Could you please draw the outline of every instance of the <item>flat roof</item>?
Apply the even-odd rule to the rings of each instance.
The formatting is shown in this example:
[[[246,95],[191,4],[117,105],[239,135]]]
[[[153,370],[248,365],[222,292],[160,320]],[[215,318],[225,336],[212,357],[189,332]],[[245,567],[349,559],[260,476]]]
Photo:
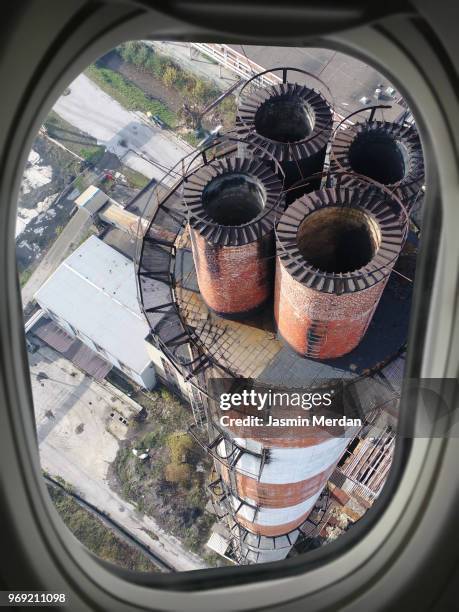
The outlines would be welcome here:
[[[235,321],[217,316],[206,306],[197,285],[195,268],[190,248],[188,232],[183,232],[176,241],[177,251],[175,262],[176,295],[181,314],[188,325],[196,331],[202,345],[218,364],[230,371],[236,376],[253,378],[266,384],[283,385],[300,388],[315,381],[334,379],[354,379],[379,371],[388,362],[397,357],[406,341],[411,306],[412,284],[398,274],[399,270],[410,278],[414,277],[416,247],[406,244],[394,268],[365,336],[356,348],[346,355],[335,359],[321,360],[298,355],[278,338],[273,321],[272,303],[268,304],[261,312],[249,319]]]
[[[97,195],[105,196],[108,201],[108,196],[97,187],[95,185],[91,185],[75,199],[75,203],[79,206],[84,207],[87,203]]]
[[[96,186],[92,185],[91,185],[75,199],[75,203],[78,205],[82,206],[98,192],[99,190]]]
[[[92,235],[66,259],[41,287],[35,295],[35,299],[44,307],[60,317],[137,373],[141,373],[151,361],[144,341],[150,330],[138,304],[134,263],[129,259],[96,237]]]

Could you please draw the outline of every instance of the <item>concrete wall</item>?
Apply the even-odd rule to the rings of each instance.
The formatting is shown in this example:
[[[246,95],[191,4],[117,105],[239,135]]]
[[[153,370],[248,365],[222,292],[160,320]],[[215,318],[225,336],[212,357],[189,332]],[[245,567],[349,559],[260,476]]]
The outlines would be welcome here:
[[[146,340],[146,344],[147,352],[151,360],[158,375],[172,384],[176,384],[185,398],[189,398],[190,390],[189,384],[185,381],[183,377],[168,361],[167,357],[159,350]],[[164,365],[168,363],[170,364],[167,372]],[[171,375],[173,378],[171,381]]]

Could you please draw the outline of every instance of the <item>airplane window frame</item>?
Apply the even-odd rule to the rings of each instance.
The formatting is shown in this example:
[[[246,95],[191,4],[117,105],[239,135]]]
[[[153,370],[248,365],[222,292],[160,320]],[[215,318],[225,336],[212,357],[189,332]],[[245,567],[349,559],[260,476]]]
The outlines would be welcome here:
[[[30,84],[30,97],[10,135],[20,140],[15,147],[15,170],[10,168],[8,188],[9,208],[7,228],[9,235],[5,261],[9,295],[3,297],[1,304],[3,317],[12,321],[3,340],[3,349],[10,344],[11,362],[2,366],[9,404],[16,407],[17,413],[12,417],[14,442],[23,462],[20,477],[38,527],[47,545],[49,556],[64,565],[67,580],[78,591],[78,577],[85,576],[86,606],[96,591],[105,591],[105,597],[122,605],[146,606],[152,597],[164,609],[177,609],[177,604],[196,605],[202,610],[213,609],[209,594],[230,595],[232,609],[250,609],[245,585],[251,583],[258,606],[285,602],[280,598],[281,587],[290,589],[289,598],[304,596],[305,581],[311,589],[310,600],[313,606],[320,592],[324,604],[334,593],[318,575],[326,562],[336,562],[341,568],[341,581],[348,570],[344,557],[355,547],[376,539],[374,529],[385,515],[395,514],[393,499],[402,486],[412,491],[414,474],[408,475],[402,468],[414,459],[421,467],[429,451],[439,462],[446,451],[442,444],[429,440],[416,440],[411,444],[397,445],[393,468],[380,498],[371,511],[347,534],[338,541],[303,558],[262,565],[209,570],[159,577],[138,575],[118,569],[97,559],[76,543],[63,524],[56,522],[57,515],[47,495],[37,462],[38,451],[33,441],[34,432],[32,398],[28,376],[22,320],[22,312],[16,274],[14,249],[11,244],[16,213],[15,207],[22,170],[35,133],[57,96],[85,66],[121,41],[141,37],[141,32],[154,31],[155,14],[148,17],[126,8],[117,6],[88,12],[82,26],[72,32],[75,22],[67,22],[66,34],[57,39]],[[439,244],[445,223],[433,225],[434,213],[444,206],[439,197],[441,184],[431,152],[430,128],[425,119],[427,109],[417,104],[398,77],[386,68],[380,58],[367,53],[372,47],[374,55],[384,49],[386,55],[395,54],[406,68],[417,69],[397,46],[401,43],[397,38],[391,42],[387,30],[365,27],[360,30],[327,38],[327,45],[351,54],[383,71],[406,95],[418,122],[425,154],[429,188],[426,209],[426,223],[419,259],[408,349],[407,372],[411,376],[428,371],[430,362],[420,361],[423,351],[413,354],[424,330],[426,337],[424,347],[433,342],[433,332],[423,324],[429,304],[420,304],[421,287],[430,286],[431,298],[438,279],[434,264],[444,261],[432,256]],[[180,34],[182,40],[199,40],[199,35],[188,24],[181,24],[182,32],[171,18],[165,18],[162,32]],[[197,583],[206,590],[187,591]],[[431,360],[441,351],[432,351]],[[314,40],[314,46],[320,46],[321,41]],[[103,29],[104,10],[107,21]],[[62,58],[55,57],[59,48]],[[439,363],[435,368],[440,377]],[[329,582],[334,572],[330,571]]]

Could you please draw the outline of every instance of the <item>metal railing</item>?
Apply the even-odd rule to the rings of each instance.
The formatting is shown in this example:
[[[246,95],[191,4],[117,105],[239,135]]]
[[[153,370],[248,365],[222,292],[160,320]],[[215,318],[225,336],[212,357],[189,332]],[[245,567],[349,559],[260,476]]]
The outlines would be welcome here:
[[[203,43],[190,43],[190,47],[198,50],[203,54],[218,62],[219,65],[233,72],[237,75],[251,81],[252,85],[259,87],[265,87],[279,84],[283,82],[283,77],[275,73],[274,70],[267,70],[262,66],[252,60],[245,55],[240,53],[228,45],[223,44]],[[333,109],[333,115],[334,121],[343,122],[344,117],[338,113]],[[310,73],[308,73],[310,77],[318,80],[329,90],[325,83]],[[349,120],[345,123],[353,126],[353,122]],[[347,125],[342,125],[340,129],[345,129]]]
[[[222,44],[196,43],[190,43],[190,46],[198,50],[203,54],[218,62],[222,66],[227,69],[244,78],[250,78],[255,74],[264,72],[264,68],[237,51],[228,45]],[[257,81],[257,85],[266,86],[277,84],[283,80],[280,77],[271,73],[264,73]]]

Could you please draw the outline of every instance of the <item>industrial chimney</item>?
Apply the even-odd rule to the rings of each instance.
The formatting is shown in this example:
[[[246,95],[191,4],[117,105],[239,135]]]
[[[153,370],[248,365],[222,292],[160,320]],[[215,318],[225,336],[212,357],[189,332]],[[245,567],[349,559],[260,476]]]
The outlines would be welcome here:
[[[274,313],[279,335],[293,349],[301,355],[321,359],[337,358],[352,351],[362,339],[370,323],[393,267],[403,245],[406,223],[394,208],[392,200],[380,190],[360,184],[359,189],[325,189],[314,192],[295,201],[281,217],[277,230],[277,252]]]
[[[189,226],[199,289],[208,307],[221,316],[231,318],[238,318],[252,314],[269,300],[272,294],[274,270],[274,226],[279,213],[283,210],[282,182],[267,164],[257,159],[243,159],[236,157],[224,157],[204,165],[187,178],[184,188],[184,199],[189,212]]]
[[[284,559],[300,534],[299,530],[307,519],[341,457],[360,427],[350,420],[343,426],[305,426],[302,420],[310,417],[308,412],[283,403],[276,405],[274,399],[261,424],[250,422],[263,414],[252,407],[233,407],[227,412],[219,427],[221,434],[215,441],[215,452],[222,496],[226,493],[224,503],[231,518],[232,530],[236,530],[241,563],[259,563]],[[337,405],[342,415],[347,402],[337,381],[330,381],[326,388],[336,407],[320,410],[320,414],[327,417],[337,417]],[[285,398],[292,390],[278,388],[278,396]],[[290,425],[276,426],[276,418]],[[257,392],[263,391],[263,387],[256,386]],[[326,390],[322,388],[323,397],[327,396]]]
[[[255,147],[257,156],[265,154],[275,158],[280,162],[285,174],[285,188],[287,192],[287,205],[302,194],[320,186],[320,177],[316,178],[311,185],[303,186],[303,179],[323,171],[326,148],[331,135],[333,119],[331,108],[323,96],[313,89],[296,83],[284,82],[264,88],[257,89],[252,93],[242,95],[238,107],[236,124],[238,136],[246,141],[249,151]],[[290,189],[297,183],[302,184],[295,189]]]
[[[347,173],[339,179],[341,186],[354,187],[358,186],[358,177],[353,177],[352,173],[361,174],[384,185],[394,193],[409,210],[418,196],[424,181],[424,166],[422,148],[416,127],[381,121],[372,121],[348,126],[343,131],[338,129],[332,143],[329,185],[336,185],[336,177],[340,170]]]

